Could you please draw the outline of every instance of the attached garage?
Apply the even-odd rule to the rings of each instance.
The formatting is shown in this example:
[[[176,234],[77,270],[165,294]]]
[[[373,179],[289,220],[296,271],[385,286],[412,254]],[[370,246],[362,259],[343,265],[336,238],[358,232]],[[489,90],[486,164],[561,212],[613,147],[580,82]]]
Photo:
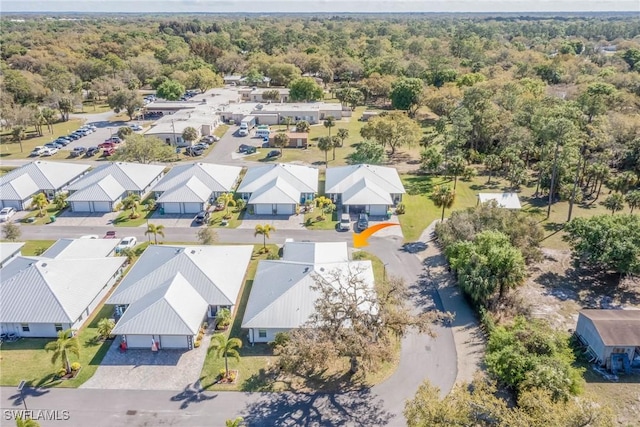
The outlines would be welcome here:
[[[289,204],[278,204],[276,208],[276,213],[279,215],[290,215],[294,214],[295,210],[295,205]]]
[[[372,216],[386,216],[388,208],[388,206],[386,205],[370,205],[369,208],[369,215]]]
[[[71,207],[72,212],[91,212],[91,202],[83,201],[79,201],[77,202],[72,202],[70,203]]]
[[[113,211],[111,202],[101,201],[102,202],[95,201],[97,202],[92,202],[93,204],[93,212],[109,212]]]
[[[163,203],[160,205],[164,208],[164,212],[168,214],[196,214],[204,209],[204,204],[195,202],[183,203],[172,202],[170,203]]]
[[[192,343],[192,337],[188,336],[172,335],[161,335],[160,338],[160,344],[161,348],[165,349],[172,348],[187,349],[191,347],[190,343]]]
[[[175,335],[125,335],[128,348],[134,348],[151,349],[152,343],[155,340],[159,345],[160,349],[191,349],[193,346],[193,337],[189,336]]]
[[[98,212],[112,212],[112,203],[107,201],[97,201],[93,202],[89,201],[76,201],[71,203],[71,208],[73,212],[91,212],[89,213]]]
[[[151,335],[125,335],[125,338],[128,348],[146,348],[150,349],[152,344],[153,336]]]
[[[254,205],[254,211],[256,215],[272,215],[273,213],[273,205],[271,204],[258,204]]]
[[[17,210],[22,210],[27,209],[31,202],[31,198],[23,202],[18,200],[0,200],[0,209],[6,207],[11,207]]]

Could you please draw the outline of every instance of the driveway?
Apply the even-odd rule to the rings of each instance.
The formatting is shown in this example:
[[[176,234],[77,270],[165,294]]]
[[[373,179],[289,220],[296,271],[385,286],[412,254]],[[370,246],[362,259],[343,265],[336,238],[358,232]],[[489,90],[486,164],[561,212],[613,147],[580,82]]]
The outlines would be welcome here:
[[[304,228],[304,215],[293,215],[289,216],[285,215],[251,215],[245,212],[242,223],[237,227],[240,229],[249,229],[254,230],[257,225],[269,224],[275,227],[276,231],[283,230],[299,230]]]
[[[108,226],[113,225],[113,222],[120,212],[94,213],[65,211],[56,217],[56,221],[47,225],[54,226]]]
[[[130,349],[123,353],[119,349],[120,340],[115,339],[94,375],[80,388],[97,389],[142,390],[182,390],[186,384],[192,384],[198,382],[210,341],[210,336],[208,332],[203,338],[201,346],[188,351],[180,350],[160,350],[154,353],[149,349]]]
[[[196,228],[201,226],[195,223],[195,218],[196,214],[161,214],[159,210],[157,210],[148,218],[150,222],[156,225],[162,225],[166,227],[191,227]],[[140,226],[146,227],[146,223]]]

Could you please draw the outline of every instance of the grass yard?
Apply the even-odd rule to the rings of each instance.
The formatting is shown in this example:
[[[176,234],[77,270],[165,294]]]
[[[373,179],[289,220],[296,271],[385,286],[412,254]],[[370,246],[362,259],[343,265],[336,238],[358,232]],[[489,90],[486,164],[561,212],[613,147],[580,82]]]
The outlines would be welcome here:
[[[338,215],[337,210],[329,214],[323,214],[319,208],[315,207],[313,211],[305,213],[304,218],[305,228],[309,230],[335,230],[338,223]],[[317,218],[322,214],[325,218],[324,220],[318,221]]]
[[[55,240],[27,240],[21,251],[22,255],[27,256],[37,256],[43,252],[55,243]]]
[[[227,222],[226,226],[221,225],[223,218],[227,213],[226,209],[219,211],[211,212],[210,220],[209,225],[214,227],[233,228],[237,228],[242,222],[243,211],[239,211],[232,207],[229,207],[229,214],[231,217]]]
[[[224,136],[230,127],[230,126],[225,124],[221,124],[215,129],[214,134],[216,136],[220,137]]]
[[[52,141],[61,136],[67,135],[80,127],[83,121],[76,119],[65,122],[60,122],[53,125],[53,133],[47,133],[45,128],[44,136],[38,136],[33,127],[28,127],[26,131],[27,137],[22,143],[23,151],[20,150],[20,144],[11,141],[11,130],[0,133],[0,157],[7,159],[12,159],[27,158],[35,146],[42,146],[47,143]],[[44,157],[41,159],[63,159],[68,157],[68,151],[60,151],[53,156],[49,157]]]
[[[15,169],[16,169],[16,167],[6,166],[1,166],[0,169],[0,176],[2,176],[6,174]]]
[[[112,110],[107,103],[103,101],[95,101],[97,102],[89,101],[84,101],[80,110],[74,111],[74,114],[97,114],[106,112]]]
[[[130,209],[124,210],[115,218],[113,222],[114,226],[119,227],[138,227],[146,223],[148,219],[154,212],[146,210],[146,205],[140,203],[136,208],[136,212],[139,216],[135,219],[130,218],[131,214],[132,213]]]
[[[626,427],[636,426],[637,422],[640,418],[640,377],[636,375],[627,376],[621,375],[618,382],[613,382],[605,380],[588,367],[585,375],[586,385],[585,389],[586,393],[591,395],[595,400],[607,405],[612,408],[617,419],[617,426]]]
[[[55,365],[51,365],[51,353],[47,353],[44,349],[45,344],[54,340],[50,338],[24,338],[14,343],[3,343],[0,359],[0,386],[17,386],[21,380],[26,380],[31,386],[42,387],[60,387],[77,388],[92,376],[109,348],[111,341],[103,342],[97,341],[97,322],[104,317],[111,317],[113,312],[113,306],[104,305],[78,334],[78,339],[80,346],[80,357],[70,356],[70,362],[80,361],[82,368],[77,377],[71,380],[62,381],[54,379],[56,371],[63,365],[59,362]]]
[[[63,210],[58,209],[54,203],[50,203],[47,208],[43,210],[44,215],[39,217],[40,213],[39,209],[36,209],[27,214],[26,216],[21,219],[21,223],[25,225],[43,225],[51,223],[50,216],[58,216]]]

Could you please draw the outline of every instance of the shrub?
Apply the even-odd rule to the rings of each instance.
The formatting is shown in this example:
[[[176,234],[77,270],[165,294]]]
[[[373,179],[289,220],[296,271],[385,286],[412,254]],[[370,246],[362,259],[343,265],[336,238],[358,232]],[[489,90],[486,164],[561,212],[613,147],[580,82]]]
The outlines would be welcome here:
[[[398,215],[405,214],[406,210],[406,206],[402,203],[399,203],[396,207],[396,214]]]
[[[365,252],[361,251],[357,251],[352,254],[352,259],[355,260],[362,260],[366,259],[366,255]]]
[[[200,339],[196,339],[196,341],[194,343],[194,348],[199,348],[201,344],[201,340]]]
[[[78,362],[75,362],[71,364],[71,369],[72,371],[76,371],[80,370],[81,366],[82,365]]]
[[[67,373],[65,368],[61,368],[57,373],[57,377],[61,378],[65,376]]]
[[[218,375],[220,378],[224,378],[226,374],[226,371],[223,367],[221,370],[220,368]]]
[[[230,371],[228,377],[231,382],[235,381],[237,375],[236,372]]]
[[[280,258],[277,252],[269,251],[266,258],[268,260],[279,260]]]
[[[471,181],[476,175],[477,177],[477,171],[475,168],[471,167],[466,167],[462,174],[462,179],[465,181]]]

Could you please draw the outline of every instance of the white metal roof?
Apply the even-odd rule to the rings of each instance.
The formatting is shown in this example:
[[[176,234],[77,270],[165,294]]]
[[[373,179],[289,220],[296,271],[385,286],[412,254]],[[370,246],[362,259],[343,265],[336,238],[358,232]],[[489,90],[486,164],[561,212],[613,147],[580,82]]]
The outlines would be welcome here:
[[[173,277],[157,288],[151,291],[141,298],[129,305],[113,330],[112,334],[161,335],[196,335],[207,311],[208,304],[180,273],[176,273]]]
[[[301,242],[289,241],[283,247],[283,260],[295,262],[299,262],[312,264],[342,262],[346,262],[349,260],[347,242]]]
[[[207,186],[197,177],[193,176],[179,186],[164,192],[162,194],[157,200],[158,203],[174,202],[187,203],[191,202],[198,203],[206,202],[211,198],[212,190]]]
[[[301,192],[292,185],[285,179],[279,176],[278,176],[253,192],[248,202],[251,204],[295,204],[300,202]]]
[[[4,265],[5,261],[6,261],[10,258],[16,254],[20,253],[22,248],[26,244],[23,242],[0,242],[0,265]]]
[[[17,200],[22,201],[27,199],[34,194],[41,190],[29,174],[24,174],[19,176],[18,176],[12,180],[0,185],[0,200]]]
[[[491,201],[495,201],[499,207],[509,209],[521,209],[521,205],[517,193],[479,193],[478,195],[480,203],[485,203]]]
[[[273,164],[271,165],[249,168],[244,178],[236,191],[240,193],[254,193],[260,190],[264,192],[268,188],[279,185],[284,193],[288,192],[288,196],[292,195],[289,186],[295,189],[298,193],[294,203],[300,202],[300,193],[316,193],[318,188],[318,170],[310,167],[290,164]],[[282,201],[281,203],[293,203],[290,201]],[[265,201],[263,203],[279,203]],[[286,182],[288,186],[282,185]]]
[[[113,162],[96,168],[81,179],[69,186],[69,190],[78,191],[96,183],[106,177],[111,175],[126,191],[142,191],[163,173],[164,166],[133,163]]]
[[[70,202],[93,201],[105,201],[112,202],[117,200],[128,191],[111,175],[106,175],[98,181],[91,184],[71,194],[66,200]]]
[[[125,257],[92,258],[78,259],[41,259],[25,257],[19,257],[0,271],[0,322],[7,323],[74,323],[126,261]]]
[[[361,197],[367,194],[380,200],[378,196],[382,193],[387,193],[387,195],[396,194],[405,194],[405,189],[395,168],[372,165],[361,164],[339,167],[333,167],[326,170],[325,194],[346,194],[355,196],[363,185],[362,180],[365,179],[365,184],[378,186],[372,188],[372,192],[363,192]],[[363,202],[358,204],[379,204],[372,202]],[[354,185],[355,188],[349,191]]]
[[[131,304],[162,285],[179,272],[202,297],[209,305],[234,305],[242,286],[245,273],[252,255],[253,247],[249,245],[209,246],[177,246],[151,245],[145,251],[121,282],[109,299],[109,304]]]
[[[342,204],[347,205],[391,205],[393,202],[390,193],[381,188],[381,187],[368,178],[361,178],[361,179],[345,190],[342,194]]]
[[[0,187],[20,176],[27,174],[37,186],[39,190],[60,190],[72,181],[86,172],[91,166],[78,163],[56,162],[50,162],[37,160],[12,171],[1,177],[0,178]]]
[[[194,163],[192,164],[175,166],[163,177],[153,189],[156,192],[162,192],[182,187],[184,183],[193,177],[196,177],[210,189],[210,193],[217,192],[231,192],[241,172],[242,167],[204,163]]]
[[[42,258],[61,259],[72,259],[93,258],[106,257],[111,255],[119,243],[119,239],[80,239],[64,238],[57,241],[41,255]]]

